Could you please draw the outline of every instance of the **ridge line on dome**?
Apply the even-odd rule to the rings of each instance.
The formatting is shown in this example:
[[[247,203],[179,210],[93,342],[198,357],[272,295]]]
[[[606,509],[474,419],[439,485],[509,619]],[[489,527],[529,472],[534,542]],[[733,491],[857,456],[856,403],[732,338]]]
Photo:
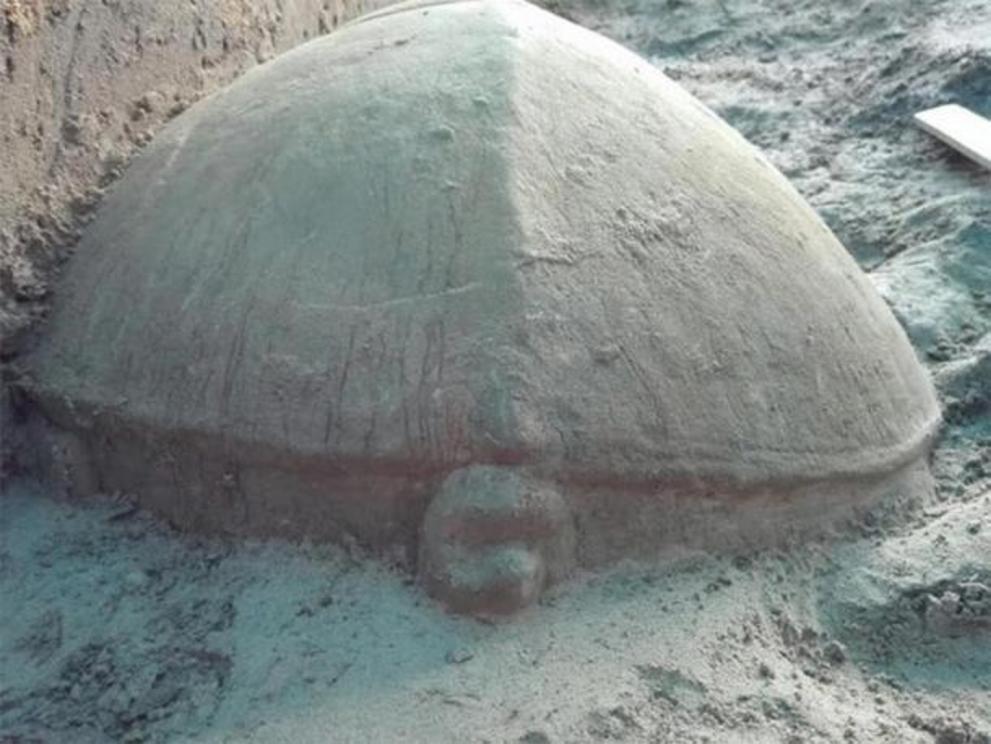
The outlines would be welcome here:
[[[744,477],[742,481],[752,485],[778,483],[810,483],[878,476],[897,471],[915,460],[937,434],[943,420],[941,414],[937,413],[922,424],[911,437],[895,445],[865,448],[861,447],[829,451],[820,461],[827,466],[813,476],[803,477],[794,473],[768,480]],[[110,403],[78,395],[67,408],[65,398],[47,385],[24,380],[21,384],[25,390],[30,392],[53,420],[64,421],[73,418],[94,420],[102,416],[119,423],[124,429],[154,422],[159,418],[153,411],[123,414]],[[238,435],[229,441],[236,441],[249,448],[258,446],[269,447],[284,454],[293,454],[303,459],[323,457],[326,453],[313,449],[299,449],[268,445],[262,440]],[[717,471],[733,458],[711,451],[701,454],[697,452],[690,456],[697,470],[700,464]],[[762,448],[748,453],[752,457],[763,457],[770,461],[778,457],[807,455],[807,451]],[[852,454],[869,451],[875,462],[870,466],[838,467],[838,462],[848,460]],[[669,472],[651,473],[646,480],[684,477],[687,473],[677,468]],[[220,436],[220,431],[211,431],[201,434],[205,440]],[[173,423],[172,435],[191,426]],[[631,483],[643,481],[645,476],[620,479]],[[338,458],[339,463],[355,459],[352,453]],[[383,458],[383,462],[388,460],[399,462],[403,458]],[[575,468],[574,473],[582,473],[582,468]]]

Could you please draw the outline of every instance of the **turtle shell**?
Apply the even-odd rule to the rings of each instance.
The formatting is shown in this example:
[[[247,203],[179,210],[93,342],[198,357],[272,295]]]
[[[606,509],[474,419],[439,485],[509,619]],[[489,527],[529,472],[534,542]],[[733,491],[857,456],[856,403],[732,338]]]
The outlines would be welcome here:
[[[934,392],[904,333],[863,272],[785,178],[734,130],[650,64],[612,42],[521,1],[471,0],[400,5],[369,16],[260,66],[175,119],[131,165],[88,228],[65,275],[47,335],[32,358],[32,392],[64,427],[86,431],[90,448],[128,447],[135,435],[181,442],[238,467],[310,473],[305,478],[381,476],[413,480],[440,476],[466,464],[522,464],[559,477],[619,484],[688,480],[753,486],[867,477],[892,472],[923,454],[940,418]],[[100,478],[141,484],[142,475],[107,466]],[[285,488],[265,497],[292,499]]]

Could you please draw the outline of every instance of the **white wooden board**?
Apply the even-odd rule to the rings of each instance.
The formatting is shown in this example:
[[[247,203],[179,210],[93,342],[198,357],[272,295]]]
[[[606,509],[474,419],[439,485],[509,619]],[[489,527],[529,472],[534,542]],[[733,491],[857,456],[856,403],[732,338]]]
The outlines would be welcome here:
[[[915,114],[914,119],[921,128],[986,168],[991,169],[991,121],[957,104],[949,104],[926,110]]]

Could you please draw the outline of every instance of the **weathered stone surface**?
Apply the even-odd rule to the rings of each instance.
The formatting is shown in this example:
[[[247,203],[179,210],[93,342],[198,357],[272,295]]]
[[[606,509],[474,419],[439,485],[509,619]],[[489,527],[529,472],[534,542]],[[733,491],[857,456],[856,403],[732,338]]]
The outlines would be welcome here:
[[[535,481],[522,476],[519,468],[480,465],[458,469],[444,481],[428,507],[424,520],[419,569],[428,590],[452,609],[463,612],[498,614],[512,611],[533,602],[545,587],[567,576],[575,562],[575,535],[572,516],[565,500],[553,485],[545,481]]]
[[[710,546],[762,541],[828,519],[887,494],[924,494],[930,485],[923,457],[940,418],[932,388],[899,326],[853,260],[780,174],[733,130],[650,65],[614,44],[523,2],[472,1],[397,5],[263,65],[176,119],[135,163],[97,216],[65,278],[48,337],[33,359],[33,393],[56,423],[79,436],[103,487],[129,489],[188,528],[346,539],[436,556],[417,542],[431,496],[460,482],[465,503],[472,502],[472,477],[456,478],[457,469],[499,465],[505,484],[544,482],[572,511],[574,536],[571,558],[553,557],[553,574],[675,544]],[[515,551],[518,605],[540,592],[548,547]]]

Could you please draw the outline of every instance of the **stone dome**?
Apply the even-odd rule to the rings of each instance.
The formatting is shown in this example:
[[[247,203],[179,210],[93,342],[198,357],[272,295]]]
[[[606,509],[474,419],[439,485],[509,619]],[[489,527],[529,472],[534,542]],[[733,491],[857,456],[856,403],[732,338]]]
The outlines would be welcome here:
[[[262,65],[175,119],[135,161],[99,211],[66,271],[48,332],[31,360],[30,392],[66,436],[81,490],[125,489],[189,529],[355,540],[419,565],[429,589],[458,610],[514,609],[575,568],[683,544],[703,546],[761,543],[896,493],[923,494],[930,487],[924,457],[940,416],[933,389],[899,325],[852,258],[781,174],[736,132],[650,64],[600,36],[516,0],[405,3],[371,15]]]

